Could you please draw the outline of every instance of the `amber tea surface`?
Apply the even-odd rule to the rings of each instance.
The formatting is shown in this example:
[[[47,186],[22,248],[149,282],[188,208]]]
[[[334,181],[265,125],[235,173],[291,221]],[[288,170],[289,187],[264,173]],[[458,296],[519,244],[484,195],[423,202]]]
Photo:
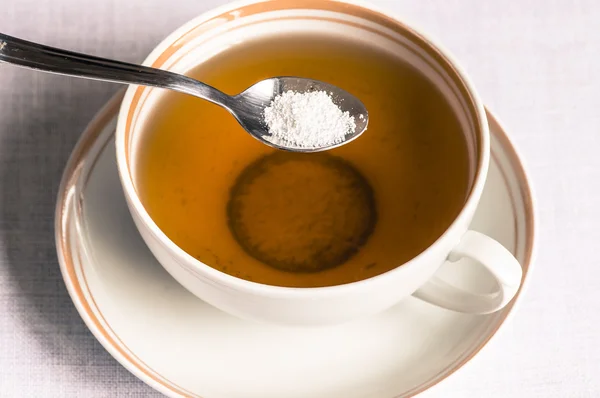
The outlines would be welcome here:
[[[334,150],[317,154],[293,154],[272,149],[254,139],[223,109],[200,99],[169,91],[162,96],[144,133],[137,161],[135,183],[142,202],[155,222],[174,243],[205,264],[228,274],[259,283],[292,287],[315,287],[337,285],[366,279],[400,266],[430,246],[450,225],[464,204],[469,184],[469,160],[465,140],[458,120],[443,96],[425,76],[393,55],[382,50],[338,38],[310,35],[298,35],[259,40],[230,48],[187,73],[232,95],[260,80],[274,76],[291,75],[319,79],[341,87],[360,98],[369,110],[369,129],[355,141]]]

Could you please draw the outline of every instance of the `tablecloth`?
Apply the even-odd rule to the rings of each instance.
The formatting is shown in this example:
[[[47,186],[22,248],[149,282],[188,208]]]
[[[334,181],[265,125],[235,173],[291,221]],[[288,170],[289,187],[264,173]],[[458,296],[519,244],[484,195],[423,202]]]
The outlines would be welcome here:
[[[486,104],[501,118],[524,157],[536,192],[538,225],[538,250],[531,282],[517,313],[500,335],[474,361],[425,396],[438,397],[532,397],[555,398],[600,396],[600,143],[600,3],[593,0],[529,0],[479,1],[463,0],[381,1],[373,1],[437,37],[462,63],[471,76]],[[0,64],[0,397],[154,397],[159,395],[124,369],[100,346],[82,322],[67,293],[59,271],[53,237],[53,213],[59,179],[68,156],[83,128],[102,104],[118,89],[117,85],[42,74]],[[139,63],[164,36],[189,19],[223,2],[216,0],[0,0],[0,32],[56,46]]]

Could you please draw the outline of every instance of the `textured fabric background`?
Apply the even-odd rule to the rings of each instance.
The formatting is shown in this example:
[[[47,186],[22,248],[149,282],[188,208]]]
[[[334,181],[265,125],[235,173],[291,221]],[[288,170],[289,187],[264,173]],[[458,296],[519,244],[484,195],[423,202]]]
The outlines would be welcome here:
[[[469,365],[425,396],[438,397],[532,397],[555,398],[600,396],[600,226],[600,3],[596,1],[536,0],[474,1],[470,0],[400,1],[376,1],[436,36],[462,61],[487,105],[501,117],[526,160],[537,195],[539,227],[538,254],[533,277],[518,311],[504,332]],[[53,240],[53,209],[61,171],[82,129],[102,104],[119,88],[115,85],[41,74],[0,64],[0,397],[151,397],[159,395],[127,372],[99,345],[81,321],[65,290],[59,271]],[[130,61],[141,61],[161,38],[192,17],[223,2],[216,0],[0,0],[0,31],[47,44]]]

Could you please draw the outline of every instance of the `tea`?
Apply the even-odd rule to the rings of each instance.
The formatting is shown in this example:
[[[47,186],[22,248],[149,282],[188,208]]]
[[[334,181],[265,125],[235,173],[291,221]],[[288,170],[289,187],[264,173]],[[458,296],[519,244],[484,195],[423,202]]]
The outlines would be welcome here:
[[[294,287],[312,287],[338,285],[369,278],[398,267],[427,248],[447,229],[462,208],[468,191],[470,159],[460,123],[444,96],[423,74],[389,52],[342,38],[305,34],[267,38],[232,46],[187,73],[232,95],[267,77],[294,75],[322,80],[345,89],[362,100],[369,112],[369,128],[359,139],[334,150],[317,154],[296,154],[274,150],[249,136],[226,111],[201,99],[171,92],[162,94],[143,135],[134,176],[137,191],[150,216],[174,243],[205,264],[226,273],[263,284]]]

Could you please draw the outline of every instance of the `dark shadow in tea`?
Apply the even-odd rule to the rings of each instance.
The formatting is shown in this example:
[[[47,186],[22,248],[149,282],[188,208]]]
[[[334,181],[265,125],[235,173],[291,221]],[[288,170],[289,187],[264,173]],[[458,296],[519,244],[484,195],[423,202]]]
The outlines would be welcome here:
[[[348,161],[326,153],[302,154],[276,151],[257,160],[246,167],[238,177],[231,190],[227,209],[229,227],[237,242],[251,256],[269,266],[288,272],[317,272],[339,266],[349,260],[366,242],[374,230],[377,219],[377,214],[374,193],[367,179]]]

